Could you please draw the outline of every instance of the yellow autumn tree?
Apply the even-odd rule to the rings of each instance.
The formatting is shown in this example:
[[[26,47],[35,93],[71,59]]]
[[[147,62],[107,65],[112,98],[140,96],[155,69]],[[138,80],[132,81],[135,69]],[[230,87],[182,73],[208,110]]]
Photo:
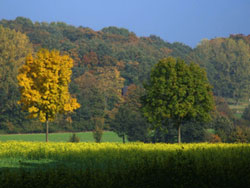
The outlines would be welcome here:
[[[80,107],[80,105],[77,101],[76,98],[72,98],[69,92],[68,87],[71,80],[71,69],[73,65],[73,60],[69,56],[65,55],[60,55],[60,52],[55,50],[49,51],[45,49],[41,49],[34,57],[32,55],[28,55],[25,63],[19,70],[19,74],[17,78],[20,87],[21,97],[19,102],[22,106],[22,109],[29,112],[31,118],[39,117],[41,122],[46,122],[46,141],[48,141],[48,122],[53,121],[57,114],[60,113],[72,112],[76,109]]]

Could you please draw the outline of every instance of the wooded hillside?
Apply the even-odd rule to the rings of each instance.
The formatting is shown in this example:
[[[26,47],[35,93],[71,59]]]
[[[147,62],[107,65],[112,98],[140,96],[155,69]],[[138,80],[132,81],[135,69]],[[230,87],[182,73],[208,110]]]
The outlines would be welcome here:
[[[81,106],[76,112],[70,115],[66,115],[58,116],[56,122],[51,127],[51,131],[80,131],[98,129],[101,123],[104,129],[109,129],[115,116],[119,110],[117,109],[125,104],[129,97],[122,96],[121,90],[126,86],[130,86],[131,92],[143,88],[143,83],[147,82],[152,66],[157,63],[160,59],[171,56],[183,59],[186,63],[195,62],[206,69],[209,81],[213,87],[214,96],[232,99],[237,102],[241,100],[249,101],[250,95],[250,35],[246,36],[239,34],[235,35],[231,35],[227,38],[216,38],[209,40],[202,40],[199,45],[193,49],[186,45],[178,42],[172,43],[163,40],[159,37],[152,35],[148,37],[139,37],[134,33],[124,28],[110,27],[104,28],[99,31],[95,31],[87,27],[75,27],[62,22],[54,22],[50,23],[42,22],[33,22],[28,18],[18,17],[14,20],[0,20],[0,27],[0,131],[12,133],[17,132],[40,132],[44,130],[44,126],[36,120],[32,120],[25,118],[26,114],[20,110],[20,106],[17,103],[20,97],[16,77],[20,66],[23,62],[28,53],[33,53],[42,48],[59,50],[63,54],[68,54],[74,61],[73,73],[71,80],[70,91],[78,100]],[[140,119],[140,122],[144,122],[141,116],[134,116]],[[138,108],[135,112],[139,113]]]

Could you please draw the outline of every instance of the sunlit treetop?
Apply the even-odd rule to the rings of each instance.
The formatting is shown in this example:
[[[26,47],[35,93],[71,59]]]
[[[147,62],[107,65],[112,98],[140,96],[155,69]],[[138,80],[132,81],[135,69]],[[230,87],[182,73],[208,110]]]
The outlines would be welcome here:
[[[20,87],[21,97],[19,102],[22,106],[23,110],[29,111],[31,118],[39,117],[40,121],[44,122],[44,121],[48,120],[52,121],[55,117],[57,113],[74,112],[72,111],[80,107],[80,104],[78,104],[76,98],[72,98],[68,90],[68,86],[71,80],[71,69],[73,65],[73,60],[69,56],[65,55],[60,55],[59,51],[53,50],[54,51],[49,51],[45,49],[41,49],[35,56],[29,55],[27,56],[25,64],[20,68],[18,77],[18,82]]]

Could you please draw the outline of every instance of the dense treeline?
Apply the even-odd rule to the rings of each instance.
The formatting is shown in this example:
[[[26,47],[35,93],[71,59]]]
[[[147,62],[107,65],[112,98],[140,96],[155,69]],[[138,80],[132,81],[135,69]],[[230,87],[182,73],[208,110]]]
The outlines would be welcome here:
[[[98,31],[85,27],[75,27],[62,22],[54,22],[50,23],[42,22],[33,22],[26,18],[18,17],[14,20],[0,20],[0,101],[0,131],[9,133],[24,132],[44,132],[44,126],[37,120],[30,120],[25,118],[27,114],[21,111],[17,102],[20,96],[16,77],[20,66],[28,54],[36,52],[42,48],[59,50],[63,54],[69,55],[74,61],[73,73],[71,80],[70,91],[78,100],[81,106],[74,114],[59,115],[51,127],[51,131],[80,131],[93,130],[97,132],[106,129],[112,129],[122,136],[126,135],[131,140],[152,141],[176,141],[176,135],[175,129],[167,128],[152,130],[150,125],[140,113],[140,97],[143,92],[143,83],[147,82],[152,66],[157,63],[160,59],[171,56],[183,59],[188,63],[193,61],[206,69],[208,78],[213,87],[213,91],[218,101],[213,120],[209,125],[202,125],[195,122],[189,122],[183,128],[183,141],[201,141],[205,139],[216,140],[217,136],[224,141],[228,141],[229,137],[232,137],[232,132],[237,132],[235,125],[247,125],[249,121],[247,116],[240,120],[235,119],[223,98],[233,98],[236,102],[249,99],[250,87],[250,36],[238,35],[232,35],[228,38],[217,38],[210,40],[204,40],[194,49],[181,43],[169,43],[156,36],[140,37],[124,28],[108,27]],[[213,129],[212,133],[208,133],[205,129]],[[237,127],[239,132],[246,128]],[[126,90],[122,95],[122,87]],[[117,122],[120,122],[120,127],[117,127]],[[218,129],[217,125],[223,127]]]

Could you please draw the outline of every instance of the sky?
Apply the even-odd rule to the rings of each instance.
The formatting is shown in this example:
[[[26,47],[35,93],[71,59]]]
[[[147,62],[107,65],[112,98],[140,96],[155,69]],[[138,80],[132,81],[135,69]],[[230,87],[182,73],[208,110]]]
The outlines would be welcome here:
[[[113,26],[125,28],[133,32],[138,36],[144,36],[155,35],[160,37],[167,42],[181,42],[194,48],[202,39],[209,39],[217,37],[227,37],[231,34],[239,34],[250,35],[250,0],[0,0],[0,19],[14,20],[18,16],[26,17],[33,21],[46,22],[64,22],[71,25],[78,26],[88,27],[96,31],[100,30],[105,27]]]

